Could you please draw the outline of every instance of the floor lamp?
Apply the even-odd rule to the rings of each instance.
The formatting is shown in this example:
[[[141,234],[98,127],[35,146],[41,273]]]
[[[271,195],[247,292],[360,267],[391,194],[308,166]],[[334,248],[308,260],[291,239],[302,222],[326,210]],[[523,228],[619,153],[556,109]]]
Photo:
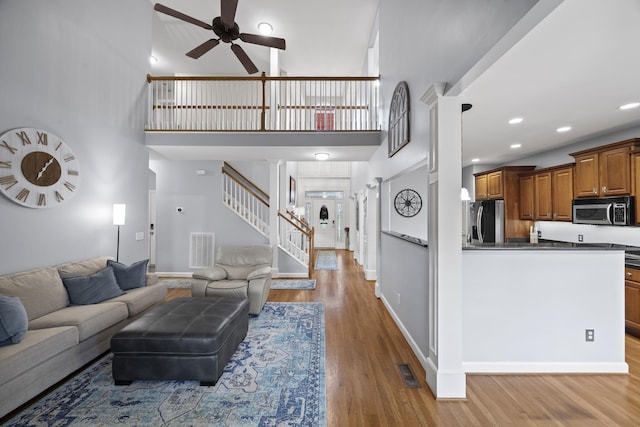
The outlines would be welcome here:
[[[116,262],[119,262],[119,255],[120,233],[120,226],[125,224],[125,220],[126,204],[113,204],[113,225],[117,226],[117,247]]]

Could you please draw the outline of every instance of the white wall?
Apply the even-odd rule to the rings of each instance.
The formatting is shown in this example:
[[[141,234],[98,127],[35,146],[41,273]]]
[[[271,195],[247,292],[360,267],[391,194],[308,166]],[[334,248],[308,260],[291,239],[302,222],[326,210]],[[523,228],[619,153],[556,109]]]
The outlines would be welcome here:
[[[467,372],[507,373],[512,372],[626,372],[624,342],[624,252],[619,250],[594,251],[590,250],[464,250],[463,256],[463,364]],[[585,329],[595,329],[595,341],[585,342]]]
[[[221,170],[223,161],[185,161],[151,160],[150,167],[156,174],[157,221],[156,225],[157,247],[156,271],[177,273],[192,272],[189,268],[189,236],[191,232],[215,232],[215,248],[225,245],[258,243],[267,244],[268,240],[239,217],[222,203],[222,185]],[[198,169],[205,169],[205,175],[196,175]],[[243,173],[250,171],[245,165],[240,165]],[[177,206],[183,208],[182,214],[176,211]],[[263,172],[256,174],[262,176]]]
[[[146,75],[149,71],[148,57],[151,51],[151,4],[144,0],[117,0],[106,2],[79,0],[0,1],[0,89],[4,102],[0,103],[0,132],[19,127],[37,127],[56,134],[70,146],[80,163],[80,183],[76,196],[59,207],[44,209],[23,208],[0,195],[0,235],[5,243],[0,250],[0,274],[99,255],[116,255],[116,230],[112,224],[112,203],[127,203],[126,225],[121,228],[120,261],[128,263],[147,257],[148,177],[148,153],[144,143],[144,131]],[[144,232],[145,240],[135,241],[135,232]]]

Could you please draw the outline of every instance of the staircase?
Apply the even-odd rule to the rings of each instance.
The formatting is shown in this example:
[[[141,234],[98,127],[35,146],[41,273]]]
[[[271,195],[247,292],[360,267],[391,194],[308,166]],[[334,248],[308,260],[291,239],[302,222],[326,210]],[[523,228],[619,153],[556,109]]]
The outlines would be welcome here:
[[[223,197],[223,204],[228,207],[246,222],[264,236],[268,238],[270,236],[269,213],[270,206],[268,194],[265,192],[226,162],[225,162],[222,169]]]
[[[297,217],[288,210],[285,215],[278,210],[277,214],[278,222],[276,229],[272,228],[269,221],[271,209],[277,209],[271,207],[269,195],[225,161],[222,168],[223,204],[234,212],[247,223],[265,237],[270,238],[272,233],[277,233],[278,247],[297,261],[308,268],[308,276],[311,276],[312,268],[311,263],[313,259],[313,228],[308,225],[305,220]]]

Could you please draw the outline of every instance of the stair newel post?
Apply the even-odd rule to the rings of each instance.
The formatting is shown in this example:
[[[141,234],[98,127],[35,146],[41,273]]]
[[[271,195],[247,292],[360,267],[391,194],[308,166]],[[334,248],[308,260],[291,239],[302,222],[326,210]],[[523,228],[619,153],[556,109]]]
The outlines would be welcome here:
[[[261,131],[265,131],[266,129],[265,125],[266,119],[266,74],[264,71],[261,74],[262,88],[262,99],[261,126]]]

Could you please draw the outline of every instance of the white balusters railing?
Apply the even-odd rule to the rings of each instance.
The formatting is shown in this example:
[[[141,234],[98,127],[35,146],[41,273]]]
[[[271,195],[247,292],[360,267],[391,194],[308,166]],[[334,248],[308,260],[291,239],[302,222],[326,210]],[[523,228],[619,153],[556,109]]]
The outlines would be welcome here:
[[[286,216],[278,211],[279,227],[279,246],[286,252],[303,264],[309,266],[309,278],[311,274],[311,266],[310,261],[313,260],[313,229],[292,215]]]
[[[380,129],[378,92],[378,78],[368,77],[270,77],[264,75],[256,77],[149,77],[147,130],[220,131],[376,131]]]
[[[223,190],[223,203],[236,213],[248,223],[266,237],[268,237],[270,232],[269,219],[269,202],[259,195],[259,192],[242,182],[238,180],[223,168],[222,174]]]

